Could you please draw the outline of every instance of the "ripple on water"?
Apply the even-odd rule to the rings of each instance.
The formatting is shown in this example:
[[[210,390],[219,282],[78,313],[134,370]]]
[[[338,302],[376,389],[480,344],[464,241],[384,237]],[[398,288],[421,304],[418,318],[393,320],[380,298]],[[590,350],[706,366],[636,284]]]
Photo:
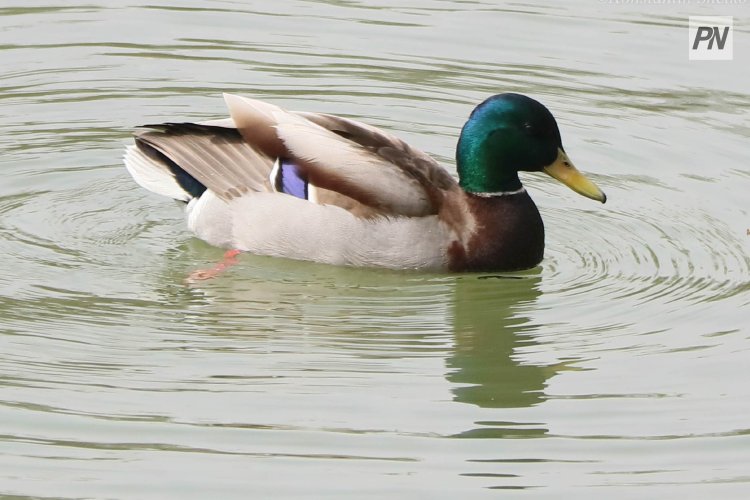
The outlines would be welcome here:
[[[669,354],[692,359],[693,366],[700,366],[719,350],[728,359],[736,356],[730,346],[742,337],[741,328],[750,298],[750,254],[743,234],[738,234],[736,227],[737,210],[714,210],[718,202],[696,202],[693,193],[674,183],[654,183],[646,178],[628,176],[623,178],[595,178],[609,196],[608,204],[600,206],[583,199],[569,198],[569,192],[552,184],[539,185],[533,178],[529,184],[546,193],[537,197],[547,229],[547,248],[543,268],[542,293],[535,307],[536,338],[555,342],[557,356],[585,357],[592,360],[589,365],[618,374],[600,381],[613,387],[633,385],[619,383],[622,371],[666,362],[659,356]],[[549,353],[539,347],[528,350],[532,359],[549,359]],[[689,390],[676,381],[671,397]],[[607,365],[616,358],[621,370],[613,370]]]
[[[194,287],[185,287],[184,280],[190,270],[210,263],[222,253],[192,239],[184,227],[180,208],[161,198],[151,197],[134,185],[123,188],[124,172],[106,170],[96,179],[73,189],[31,192],[0,198],[0,250],[18,278],[10,281],[0,276],[0,312],[5,330],[15,337],[3,363],[9,373],[35,373],[15,383],[55,387],[61,384],[89,385],[82,373],[90,373],[90,380],[121,386],[154,384],[152,370],[171,372],[167,361],[158,367],[146,367],[140,359],[144,352],[160,352],[177,367],[184,361],[178,358],[191,350],[225,352],[288,352],[291,356],[307,342],[307,335],[314,333],[317,347],[339,353],[350,352],[357,357],[399,357],[404,348],[411,348],[417,356],[431,356],[433,352],[444,350],[448,340],[440,335],[424,340],[425,333],[444,329],[446,296],[450,291],[450,280],[364,270],[338,270],[328,267],[244,255],[235,276]],[[27,348],[41,337],[51,349],[41,354]],[[345,318],[337,328],[331,329],[333,318]],[[133,368],[140,372],[124,377]]]

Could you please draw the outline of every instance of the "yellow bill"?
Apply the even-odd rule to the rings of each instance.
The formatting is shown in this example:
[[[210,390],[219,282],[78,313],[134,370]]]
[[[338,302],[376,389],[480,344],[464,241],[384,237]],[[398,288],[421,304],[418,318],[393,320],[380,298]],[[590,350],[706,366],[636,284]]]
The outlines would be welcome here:
[[[544,168],[544,172],[561,182],[583,196],[605,203],[607,198],[605,194],[591,181],[587,178],[579,171],[575,167],[566,154],[562,149],[558,149],[558,155],[555,161]]]

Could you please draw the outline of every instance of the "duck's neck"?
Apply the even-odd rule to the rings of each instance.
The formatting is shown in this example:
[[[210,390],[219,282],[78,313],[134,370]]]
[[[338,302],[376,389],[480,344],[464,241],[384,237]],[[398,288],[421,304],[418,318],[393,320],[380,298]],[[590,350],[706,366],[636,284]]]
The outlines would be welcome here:
[[[503,141],[499,140],[500,130],[486,130],[486,125],[480,121],[470,119],[463,128],[457,147],[456,154],[457,169],[460,181],[460,185],[466,192],[475,194],[519,192],[522,188],[517,169],[508,162],[507,155],[503,150]]]

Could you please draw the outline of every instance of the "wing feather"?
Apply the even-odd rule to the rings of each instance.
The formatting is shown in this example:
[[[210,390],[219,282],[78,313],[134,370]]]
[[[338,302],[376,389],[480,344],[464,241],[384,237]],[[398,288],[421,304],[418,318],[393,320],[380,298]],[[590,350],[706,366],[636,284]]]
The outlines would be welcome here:
[[[222,199],[231,200],[251,191],[273,191],[269,177],[276,159],[283,158],[296,164],[316,191],[318,203],[338,205],[363,218],[381,215],[422,216],[439,213],[446,192],[459,189],[456,180],[430,156],[380,129],[348,119],[326,114],[289,112],[271,104],[243,97],[225,94],[225,99],[231,118],[201,123],[170,123],[146,126],[135,135],[139,147],[152,149],[163,155]]]
[[[336,192],[369,208],[364,212],[388,215],[421,216],[438,213],[444,191],[457,188],[456,181],[428,155],[410,146],[403,141],[374,127],[331,115],[289,112],[270,104],[243,97],[224,95],[232,117],[244,138],[267,154],[281,156],[294,162],[304,171],[311,183],[323,189]]]
[[[160,152],[220,197],[229,200],[249,191],[268,191],[268,175],[272,166],[272,160],[246,142],[236,129],[218,126],[187,123],[167,123],[165,124],[144,126],[145,130],[136,133],[137,145],[150,147]]]
[[[392,213],[409,216],[421,216],[434,213],[434,209],[423,187],[418,181],[379,156],[371,154],[359,145],[348,140],[301,117],[288,113],[276,115],[278,134],[288,149],[291,156],[307,174],[309,181],[316,186],[341,193],[385,213]]]

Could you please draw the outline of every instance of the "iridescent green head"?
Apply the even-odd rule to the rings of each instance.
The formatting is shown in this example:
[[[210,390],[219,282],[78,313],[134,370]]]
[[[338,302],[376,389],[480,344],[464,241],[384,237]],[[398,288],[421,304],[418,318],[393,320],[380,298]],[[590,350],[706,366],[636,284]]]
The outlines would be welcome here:
[[[585,196],[604,202],[607,198],[597,187],[576,170],[564,151],[558,126],[550,111],[539,102],[526,96],[512,93],[506,93],[490,97],[475,108],[462,130],[457,149],[457,166],[461,188],[470,193],[494,193],[515,191],[521,188],[518,171],[544,171]]]

